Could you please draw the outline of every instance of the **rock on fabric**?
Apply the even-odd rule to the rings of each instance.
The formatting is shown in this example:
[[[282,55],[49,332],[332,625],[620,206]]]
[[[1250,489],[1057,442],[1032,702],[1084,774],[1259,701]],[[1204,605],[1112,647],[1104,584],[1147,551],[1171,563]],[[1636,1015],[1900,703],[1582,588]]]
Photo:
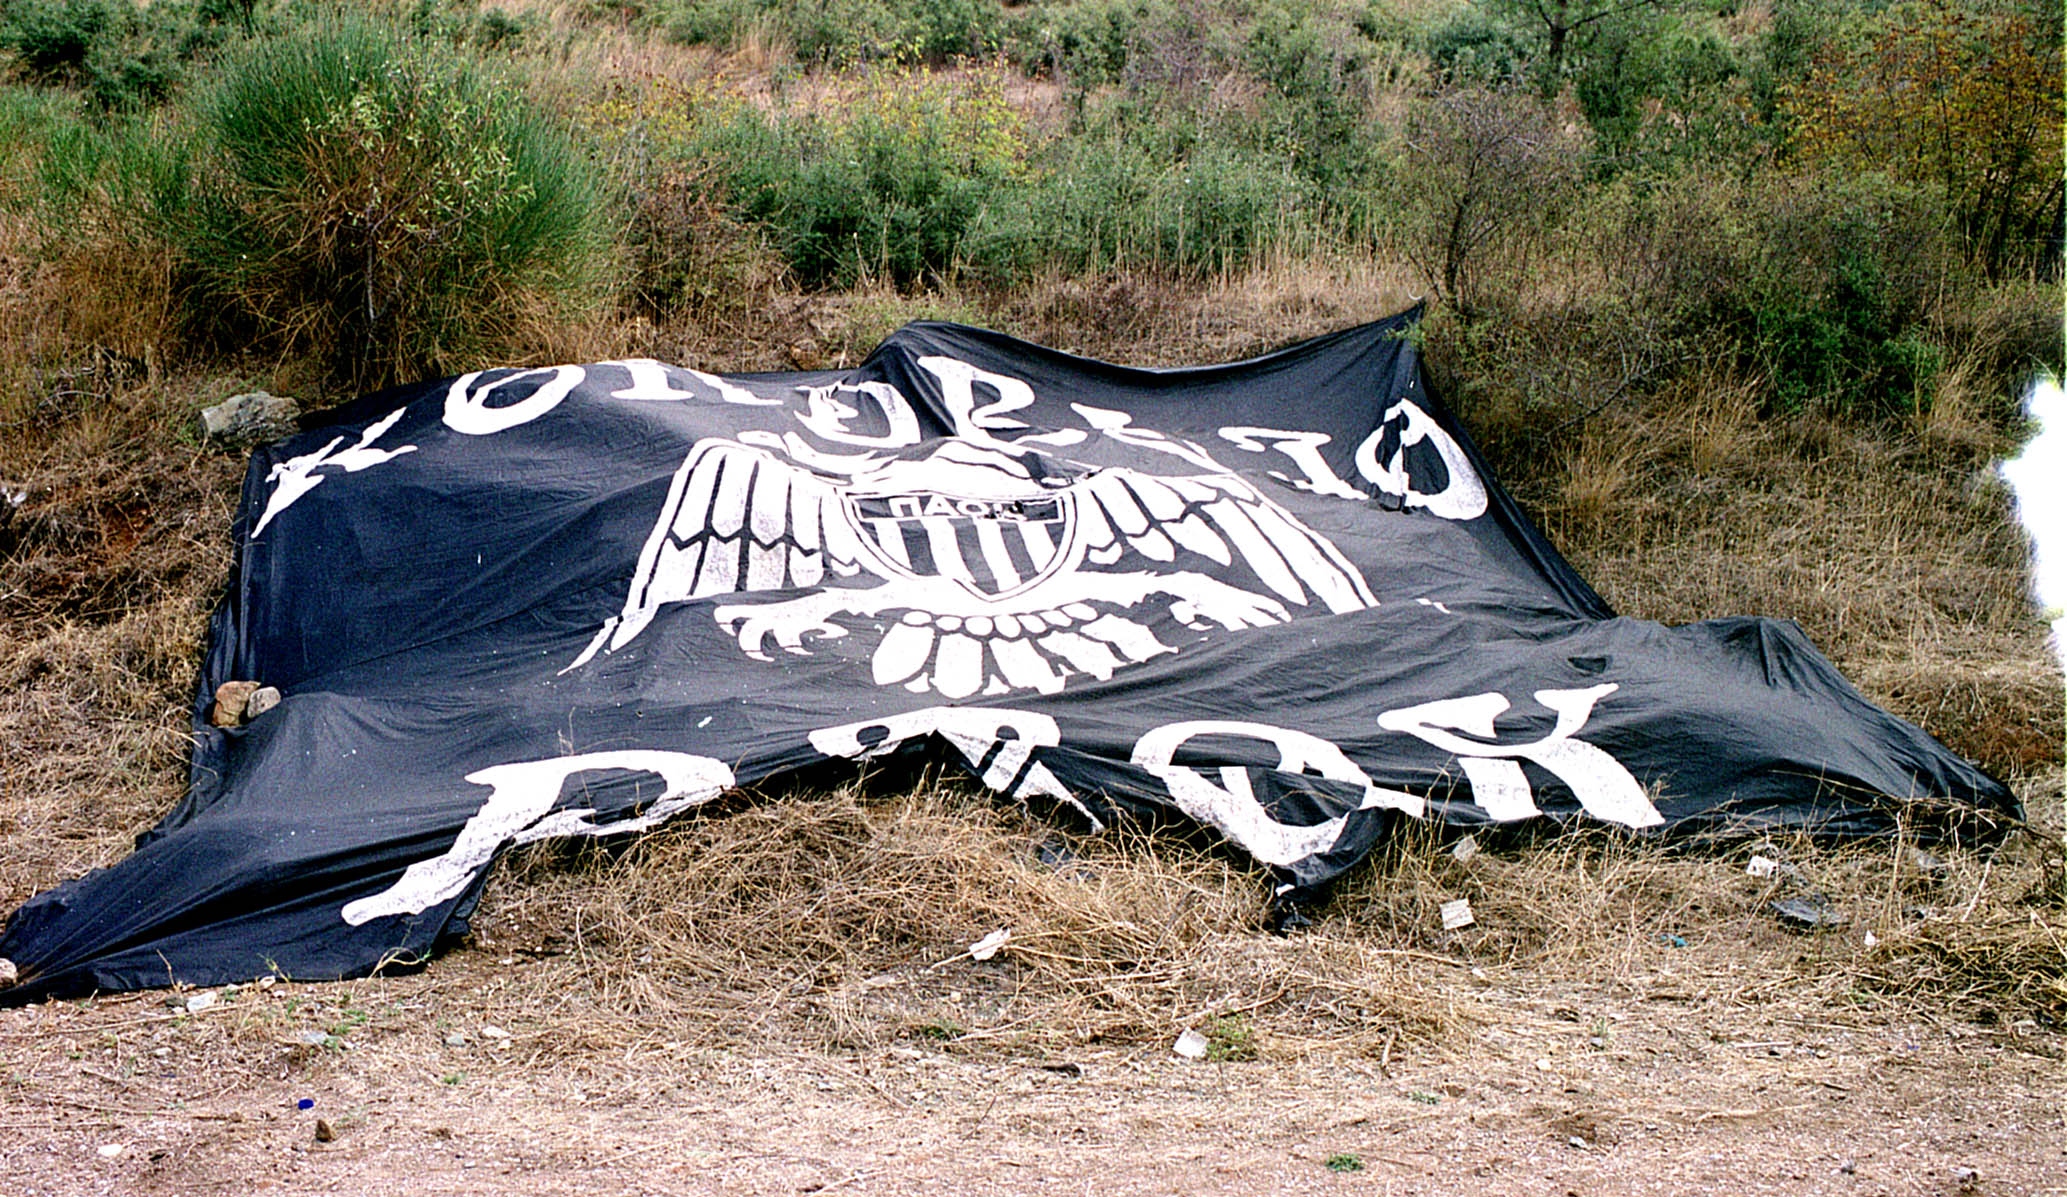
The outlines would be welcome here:
[[[478,373],[364,400],[253,456],[236,528],[241,560],[204,660],[190,793],[127,860],[36,896],[11,918],[0,947],[22,978],[4,999],[257,977],[336,978],[425,957],[463,931],[493,859],[512,843],[642,831],[735,787],[824,761],[929,753],[960,764],[993,790],[1095,829],[1128,814],[1176,815],[1209,825],[1274,871],[1282,905],[1315,896],[1401,819],[1477,825],[1550,818],[1669,830],[1778,826],[1844,834],[2015,815],[2005,787],[1859,696],[1788,622],[1737,618],[1674,628],[1617,617],[1527,521],[1421,376],[1407,313],[1242,363],[1162,372],[1106,366],[957,325],[912,324],[852,371],[722,377],[643,360]],[[238,727],[212,726],[208,696],[230,679],[277,688],[279,704]]]

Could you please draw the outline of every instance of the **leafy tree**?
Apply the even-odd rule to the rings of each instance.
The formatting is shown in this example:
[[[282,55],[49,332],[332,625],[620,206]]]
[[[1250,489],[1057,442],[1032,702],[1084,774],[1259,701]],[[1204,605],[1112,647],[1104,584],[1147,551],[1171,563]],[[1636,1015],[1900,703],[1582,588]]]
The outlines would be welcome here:
[[[1470,320],[1478,313],[1485,286],[1484,249],[1498,241],[1507,240],[1532,221],[1543,221],[1574,185],[1583,147],[1546,106],[1516,89],[1468,89],[1447,91],[1411,115],[1406,146],[1417,187],[1406,217],[1407,255],[1430,279],[1438,295]]]
[[[1664,8],[1668,0],[1486,0],[1495,14],[1540,42],[1537,62],[1539,81],[1546,94],[1554,93],[1561,85],[1571,57],[1597,33],[1617,19],[1636,13]]]
[[[1937,189],[1975,261],[1993,279],[2022,262],[2045,255],[2059,225],[2062,187],[2062,58],[2058,15],[2014,0],[1908,0],[1873,20],[1860,41],[1827,41],[1812,60],[1806,80],[1783,91],[1783,105],[1793,125],[1793,147],[1803,160],[1878,171]]]
[[[1750,102],[1735,55],[1709,19],[1654,12],[1633,14],[1600,30],[1583,61],[1572,70],[1572,92],[1595,135],[1599,166],[1609,173],[1642,165],[1665,166],[1695,162],[1751,161],[1758,132],[1746,118]]]

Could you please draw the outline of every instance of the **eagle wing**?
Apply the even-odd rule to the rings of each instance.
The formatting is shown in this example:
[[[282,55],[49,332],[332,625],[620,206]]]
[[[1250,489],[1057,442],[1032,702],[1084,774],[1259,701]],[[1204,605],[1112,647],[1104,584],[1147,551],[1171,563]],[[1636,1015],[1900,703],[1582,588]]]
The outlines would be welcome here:
[[[707,440],[696,445],[674,476],[658,519],[641,552],[622,614],[612,618],[571,669],[585,662],[605,645],[613,651],[632,640],[665,604],[744,592],[816,588],[828,574],[849,577],[863,569],[863,551],[849,520],[841,515],[839,491],[817,474],[763,450],[731,441]]]
[[[1288,604],[1305,606],[1317,601],[1336,614],[1377,606],[1377,601],[1359,570],[1330,542],[1236,475],[1153,476],[1126,469],[1107,469],[1086,478],[1080,485],[1091,501],[1078,505],[1088,561],[1098,565],[1112,565],[1128,550],[1161,563],[1175,562],[1181,550],[1228,567],[1240,561],[1260,582]]]
[[[812,472],[765,451],[733,442],[712,440],[698,444],[675,475],[657,523],[640,555],[626,611],[724,594],[818,587],[828,572],[849,577],[859,570],[862,550],[849,521],[839,513],[840,496],[833,486]]]

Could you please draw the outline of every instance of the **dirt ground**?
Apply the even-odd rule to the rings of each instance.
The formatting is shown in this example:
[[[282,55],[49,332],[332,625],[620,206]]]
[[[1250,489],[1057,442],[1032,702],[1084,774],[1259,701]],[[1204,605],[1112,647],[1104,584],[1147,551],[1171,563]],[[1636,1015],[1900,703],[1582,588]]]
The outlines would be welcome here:
[[[0,1132],[0,1191],[27,1197],[97,1193],[1082,1193],[2035,1194],[2067,1192],[2067,1037],[2028,1021],[2001,1027],[1877,1017],[1870,1007],[1804,1018],[1795,1003],[1725,1005],[1680,988],[1672,961],[1596,989],[1535,983],[1524,968],[1463,971],[1424,961],[1430,993],[1476,1027],[1432,1047],[1343,1058],[1321,1049],[1290,1060],[1185,1061],[1160,1044],[1027,1055],[917,1038],[850,1053],[769,1043],[749,1051],[693,1047],[652,1031],[623,1044],[610,1027],[585,1031],[546,1000],[557,964],[468,949],[415,976],[335,984],[246,987],[190,1014],[160,992],[0,1012],[0,1057],[9,1072]]]

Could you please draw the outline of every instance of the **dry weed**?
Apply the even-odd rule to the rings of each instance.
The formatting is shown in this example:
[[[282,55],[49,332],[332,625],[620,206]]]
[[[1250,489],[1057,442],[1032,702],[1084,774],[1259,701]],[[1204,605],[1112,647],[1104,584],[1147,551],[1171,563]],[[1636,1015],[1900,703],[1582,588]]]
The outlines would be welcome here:
[[[763,11],[748,22],[739,42],[733,49],[730,58],[733,65],[750,73],[765,74],[795,62],[794,48],[775,13]]]
[[[1556,535],[1596,538],[1606,530],[1609,521],[1625,515],[1627,493],[1636,479],[1639,446],[1631,444],[1627,435],[1587,434],[1568,452],[1555,506],[1547,513]]]
[[[498,945],[573,954],[596,1002],[620,1017],[655,1020],[701,1015],[677,1036],[706,1045],[800,1038],[828,1047],[878,1047],[898,1038],[930,1038],[990,1050],[1034,1050],[1089,1043],[1155,1041],[1216,1017],[1242,1015],[1279,1044],[1324,1040],[1335,1050],[1377,1050],[1390,1038],[1432,1039],[1454,1021],[1454,1013],[1390,982],[1394,967],[1352,935],[1276,940],[1259,934],[1266,888],[1255,870],[1188,842],[1125,834],[1072,839],[958,786],[922,785],[878,798],[851,784],[827,793],[796,793],[651,835],[620,857],[591,859],[564,871],[536,856],[496,884],[482,911],[484,930]],[[999,928],[1012,936],[994,961],[973,961],[968,946]]]
[[[1560,1018],[1609,994],[1712,1012],[1752,1010],[1798,1018],[1962,1019],[2012,1028],[2067,1020],[2067,909],[2058,843],[2024,837],[1993,853],[1920,854],[1905,840],[1831,847],[1791,840],[1694,853],[1604,833],[1498,845],[1460,862],[1435,828],[1402,836],[1344,884],[1331,907],[1309,928],[1284,939],[1258,933],[1263,888],[1251,870],[1197,843],[1131,834],[1072,840],[957,786],[920,785],[874,796],[851,784],[829,793],[797,792],[675,826],[618,855],[533,853],[493,882],[476,920],[480,948],[543,965],[509,974],[572,1051],[660,1039],[673,1050],[705,1051],[779,1042],[807,1050],[874,1053],[900,1041],[984,1056],[1067,1056],[1085,1046],[1160,1047],[1189,1027],[1236,1040],[1222,1049],[1274,1060],[1470,1053],[1470,1029],[1512,1017],[1495,1003],[1519,1004]],[[1769,903],[1803,893],[1823,896],[1842,924],[1822,932],[1788,930]],[[1460,896],[1473,903],[1476,925],[1445,932],[1438,907]],[[970,960],[968,945],[1000,927],[1013,933],[994,960]],[[1745,872],[1754,852],[1782,862],[1771,879]]]

